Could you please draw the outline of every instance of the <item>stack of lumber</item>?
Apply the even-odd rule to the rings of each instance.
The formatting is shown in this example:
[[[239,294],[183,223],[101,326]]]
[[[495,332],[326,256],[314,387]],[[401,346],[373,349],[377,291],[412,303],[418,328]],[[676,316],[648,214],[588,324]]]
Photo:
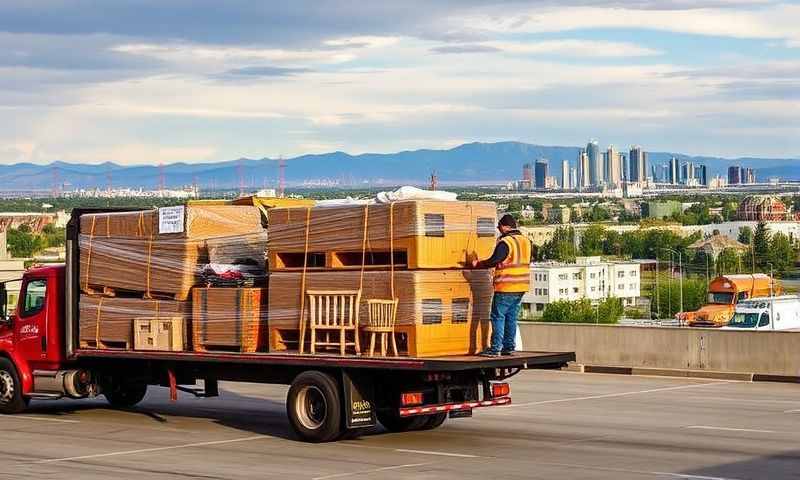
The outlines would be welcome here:
[[[299,349],[301,309],[307,323],[308,310],[303,299],[304,292],[316,290],[330,291],[361,290],[360,323],[364,326],[368,317],[366,301],[398,299],[396,334],[400,351],[406,355],[422,357],[476,353],[485,346],[492,291],[490,271],[464,269],[472,259],[490,257],[495,244],[496,207],[494,203],[429,200],[409,200],[385,204],[323,206],[308,208],[277,208],[269,210],[269,326],[271,351]]]
[[[195,288],[193,292],[192,330],[193,334],[193,347],[196,352],[215,351],[231,351],[247,353],[260,351],[265,346],[267,337],[266,328],[267,321],[266,310],[266,289],[258,288]]]

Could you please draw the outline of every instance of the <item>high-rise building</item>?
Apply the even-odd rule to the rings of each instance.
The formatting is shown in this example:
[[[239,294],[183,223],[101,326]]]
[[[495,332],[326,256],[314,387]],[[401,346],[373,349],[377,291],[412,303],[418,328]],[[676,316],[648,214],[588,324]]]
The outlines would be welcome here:
[[[605,177],[604,178],[603,158],[600,154],[598,141],[591,139],[586,148],[586,152],[588,157],[589,171],[589,185],[596,186],[604,183]]]
[[[730,166],[728,169],[728,185],[736,185],[741,183],[741,166]]]
[[[619,155],[617,151],[612,144],[608,148],[604,157],[605,179],[606,184],[614,186],[619,186],[622,180],[621,173],[621,169]]]
[[[706,187],[708,186],[707,170],[705,165],[701,164],[696,166],[695,170],[695,174],[698,182],[701,186]]]
[[[628,181],[633,182],[642,182],[646,181],[648,172],[647,171],[646,152],[643,152],[640,146],[635,145],[630,148],[628,166]],[[653,175],[655,178],[655,171]]]
[[[679,183],[679,175],[678,158],[672,157],[669,163],[667,179],[669,183],[674,185]]]
[[[742,183],[752,184],[756,183],[756,179],[755,172],[752,168],[743,168],[741,176]]]
[[[691,184],[693,179],[695,179],[695,165],[691,162],[686,162],[681,165],[681,183],[687,185]]]
[[[585,149],[581,149],[577,161],[577,165],[576,188],[580,191],[591,185],[590,168],[590,164],[588,155]]]
[[[561,169],[561,190],[569,190],[569,162],[566,160],[562,160]]]
[[[569,190],[573,190],[577,189],[576,168],[572,166],[569,170]]]
[[[548,175],[548,163],[547,159],[540,159],[535,162],[535,188],[540,189],[545,189]]]

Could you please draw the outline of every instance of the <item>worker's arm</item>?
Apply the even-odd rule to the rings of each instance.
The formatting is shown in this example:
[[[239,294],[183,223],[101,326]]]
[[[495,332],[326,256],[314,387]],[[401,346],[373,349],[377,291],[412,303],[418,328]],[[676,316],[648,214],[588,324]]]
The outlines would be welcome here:
[[[508,245],[504,242],[498,242],[493,253],[489,259],[482,261],[475,261],[472,265],[476,268],[491,268],[495,267],[502,262],[507,258],[509,254],[509,250]]]

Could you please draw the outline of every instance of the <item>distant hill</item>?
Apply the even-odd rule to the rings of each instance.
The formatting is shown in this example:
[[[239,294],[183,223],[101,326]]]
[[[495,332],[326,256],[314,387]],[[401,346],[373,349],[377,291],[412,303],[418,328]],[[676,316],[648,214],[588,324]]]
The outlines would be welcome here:
[[[567,160],[574,166],[580,147],[546,146],[516,142],[476,143],[464,144],[448,150],[426,149],[385,154],[370,154],[352,155],[342,152],[308,155],[287,159],[286,179],[290,186],[312,183],[339,182],[349,184],[368,182],[372,184],[424,183],[434,169],[443,183],[467,183],[480,184],[504,182],[520,178],[523,164],[541,158],[549,159],[550,174],[560,178],[562,160]],[[154,165],[123,166],[111,162],[90,165],[55,162],[48,165],[21,163],[0,166],[0,190],[51,189],[56,179],[67,184],[69,189],[113,186],[152,189],[159,185],[161,169]],[[278,176],[278,161],[269,158],[242,159],[208,163],[176,163],[163,166],[166,187],[186,186],[196,181],[203,188],[236,188],[240,183],[240,171],[248,189],[276,185]],[[800,180],[800,160],[792,159],[699,157],[667,152],[649,152],[650,163],[664,163],[672,156],[706,164],[710,175],[724,174],[730,164],[755,168],[760,179],[776,176],[786,179]]]

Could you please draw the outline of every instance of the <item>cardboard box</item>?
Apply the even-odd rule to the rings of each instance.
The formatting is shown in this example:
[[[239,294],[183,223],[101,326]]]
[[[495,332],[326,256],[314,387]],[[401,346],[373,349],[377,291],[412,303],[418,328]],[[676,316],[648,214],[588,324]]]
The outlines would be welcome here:
[[[97,348],[111,348],[132,349],[134,345],[133,325],[134,319],[146,317],[154,319],[186,318],[190,311],[190,303],[168,300],[156,300],[136,298],[128,298],[93,296],[82,294],[79,301],[79,339],[82,347]]]
[[[181,317],[173,317],[169,318],[136,318],[133,325],[134,331],[134,350],[157,351],[184,351],[186,341],[184,324],[185,319]]]
[[[360,269],[362,262],[371,267],[389,266],[393,251],[395,264],[400,268],[417,269],[459,268],[475,258],[488,258],[495,247],[496,205],[491,202],[475,202],[419,200],[415,201],[401,201],[390,204],[327,206],[308,208],[277,208],[269,210],[268,246],[271,271],[299,269],[303,267],[303,252],[309,253],[308,268]],[[366,229],[367,257],[362,257]],[[308,223],[308,247],[306,250],[306,229]],[[310,211],[310,222],[305,221]]]
[[[128,292],[141,292],[148,296],[170,296],[177,300],[186,300],[192,287],[198,283],[198,264],[209,262],[208,245],[210,241],[218,261],[252,255],[255,262],[263,263],[264,253],[257,250],[265,245],[265,233],[262,226],[260,213],[256,207],[223,205],[190,205],[132,212],[117,212],[82,215],[80,226],[80,287],[86,293],[114,292],[118,290]]]
[[[267,335],[266,331],[267,319],[266,305],[267,299],[266,289],[258,288],[194,288],[193,293],[193,312],[192,319],[193,347],[195,351],[231,351],[252,353],[250,352],[265,351]]]

